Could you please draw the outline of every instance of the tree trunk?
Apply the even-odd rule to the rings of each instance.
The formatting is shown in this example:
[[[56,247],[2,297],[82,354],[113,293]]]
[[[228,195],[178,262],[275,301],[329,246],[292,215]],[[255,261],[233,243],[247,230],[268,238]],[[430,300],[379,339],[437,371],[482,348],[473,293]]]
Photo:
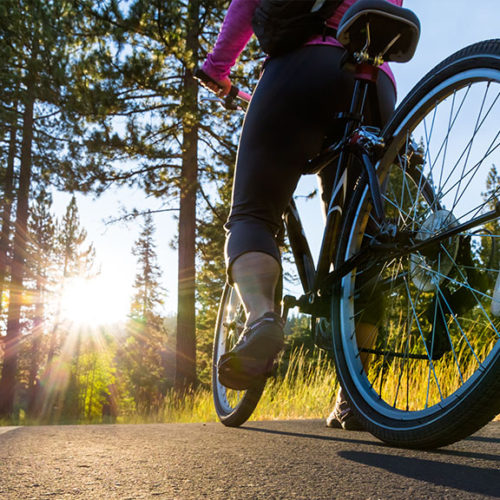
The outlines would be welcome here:
[[[188,390],[196,385],[196,344],[195,321],[195,246],[196,224],[196,201],[198,170],[198,135],[197,116],[198,112],[197,97],[198,87],[196,82],[193,78],[193,71],[197,64],[199,45],[198,41],[199,27],[199,1],[190,1],[188,5],[186,45],[186,53],[191,54],[191,60],[186,61],[186,68],[183,85],[183,98],[182,107],[184,111],[183,132],[182,176],[180,187],[179,235],[178,246],[178,298],[175,389],[181,393]]]
[[[27,237],[27,226],[31,171],[33,130],[34,90],[32,77],[28,82],[23,120],[23,134],[21,152],[21,160],[16,215],[16,226],[14,238],[14,250],[11,265],[11,279],[9,297],[10,297],[7,324],[7,334],[4,341],[4,361],[2,369],[2,377],[0,381],[0,417],[13,417],[15,391],[19,349],[21,334],[20,321],[23,290],[23,280],[25,268]]]
[[[41,351],[41,343],[43,334],[44,314],[44,295],[43,290],[44,284],[41,277],[37,277],[36,295],[37,299],[35,306],[35,315],[33,323],[32,335],[33,339],[28,382],[28,392],[27,413],[30,418],[38,418],[40,411],[40,406],[39,393],[40,387],[38,378],[38,374],[40,365]]]
[[[16,151],[17,127],[17,103],[14,110],[14,117],[11,125],[7,165],[4,181],[4,192],[2,202],[2,213],[1,218],[2,224],[0,236],[0,313],[2,309],[3,291],[5,287],[5,280],[7,275],[8,263],[8,253],[10,233],[11,214],[13,198],[14,164]]]

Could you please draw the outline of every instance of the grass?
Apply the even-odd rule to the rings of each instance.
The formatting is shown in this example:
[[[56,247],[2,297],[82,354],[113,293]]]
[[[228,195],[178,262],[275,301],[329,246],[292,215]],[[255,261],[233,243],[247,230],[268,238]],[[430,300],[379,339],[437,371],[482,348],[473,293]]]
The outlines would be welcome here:
[[[292,351],[287,359],[282,361],[278,376],[269,380],[262,396],[250,420],[300,419],[305,418],[325,418],[332,409],[338,385],[333,362],[324,351],[315,349],[312,356],[306,352],[302,345]],[[174,392],[168,393],[164,401],[159,409],[147,415],[134,413],[118,417],[118,423],[173,423],[214,422],[218,420],[214,407],[211,389],[201,388],[181,400]],[[420,361],[420,366],[411,368],[411,378],[401,377],[396,364],[391,368],[384,379],[384,399],[389,402],[399,392],[404,396],[408,384],[413,390],[418,387],[418,391],[412,393],[418,405],[425,404],[427,389],[428,368]],[[445,356],[436,367],[437,372],[453,364]],[[455,377],[447,382],[446,392],[453,390],[452,384],[459,383]],[[38,423],[24,421],[25,425]],[[398,407],[406,406],[403,401]],[[470,373],[464,373],[467,379]],[[4,426],[8,422],[0,422]],[[500,420],[499,416],[494,420]]]
[[[336,378],[333,362],[323,351],[315,350],[313,357],[308,356],[302,346],[292,352],[286,365],[282,364],[281,375],[269,380],[262,396],[250,420],[262,420],[316,418],[326,418],[333,406],[338,384]],[[211,390],[201,389],[180,401],[173,393],[167,395],[161,409],[156,413],[147,417],[141,416],[120,417],[119,421],[128,423],[163,422],[212,422],[218,420],[214,408]],[[395,367],[389,371],[385,379],[384,400],[391,401],[395,392],[406,393],[406,382],[411,386],[415,400],[410,406],[425,405],[427,394],[427,380],[429,373],[425,363],[415,362],[421,364],[418,368],[414,366],[411,371],[411,379],[402,383],[400,373]],[[454,390],[453,386],[460,383],[456,376],[446,381],[446,373],[442,374],[446,387],[446,393]],[[450,360],[444,357],[437,368],[438,372],[451,365]],[[465,380],[472,373],[468,370],[464,370]],[[431,400],[435,398],[431,391]],[[398,407],[407,406],[398,403]]]
[[[286,366],[281,367],[282,375],[276,377],[269,380],[257,407],[250,420],[298,419],[303,418],[325,418],[330,412],[336,392],[337,384],[333,362],[329,360],[324,352],[317,350],[313,359],[308,357],[302,346],[291,353]],[[119,423],[158,423],[163,422],[174,423],[213,422],[218,420],[214,407],[211,389],[200,389],[180,401],[174,392],[168,393],[161,408],[156,412],[146,416],[136,414],[119,417]]]
[[[283,376],[272,379],[266,386],[264,393],[252,417],[255,420],[291,419],[308,418],[326,418],[332,409],[337,387],[337,381],[333,361],[328,358],[324,352],[319,350],[315,351],[315,357],[313,363],[306,355],[305,351],[301,347],[291,353],[287,369]]]
[[[313,359],[307,356],[305,350],[301,347],[292,352],[282,375],[272,379],[268,382],[258,405],[251,418],[253,420],[293,419],[306,418],[326,418],[330,411],[335,397],[337,384],[333,363],[324,352],[317,350]],[[214,407],[211,389],[199,389],[192,394],[180,401],[174,393],[168,393],[160,410],[148,416],[138,415],[120,416],[119,423],[151,423],[166,422],[170,423],[211,422],[218,420]]]

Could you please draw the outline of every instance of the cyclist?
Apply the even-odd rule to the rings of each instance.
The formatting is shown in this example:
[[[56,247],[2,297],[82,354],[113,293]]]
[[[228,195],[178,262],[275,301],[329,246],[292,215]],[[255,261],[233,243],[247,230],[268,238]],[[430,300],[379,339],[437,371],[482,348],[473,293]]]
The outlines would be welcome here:
[[[294,191],[307,160],[320,152],[326,138],[331,141],[342,137],[343,129],[342,123],[331,123],[334,114],[348,109],[354,85],[353,75],[341,67],[344,50],[340,43],[330,35],[318,34],[300,48],[280,56],[267,59],[247,112],[240,139],[234,180],[231,213],[225,226],[227,235],[225,252],[228,280],[237,290],[247,315],[245,329],[233,349],[220,358],[218,366],[219,382],[230,388],[243,390],[251,386],[256,377],[268,376],[274,360],[284,345],[283,322],[275,310],[275,292],[281,273],[280,254],[275,237],[281,225],[282,215]],[[201,68],[218,84],[208,83],[208,87],[222,97],[231,89],[230,70],[253,34],[251,19],[260,0],[232,0],[222,25],[216,44]],[[395,106],[396,94],[394,77],[388,65],[384,64],[379,73],[375,92],[367,103],[365,115],[367,124],[381,126],[388,120]],[[327,426],[359,430],[359,424],[340,390],[332,413],[327,420]],[[329,201],[335,170],[333,166],[319,173],[319,183],[325,212]],[[327,26],[336,29],[345,11],[358,0],[344,0],[327,22]],[[357,326],[358,343],[371,336],[376,321],[368,318]],[[401,7],[403,0],[387,0]]]

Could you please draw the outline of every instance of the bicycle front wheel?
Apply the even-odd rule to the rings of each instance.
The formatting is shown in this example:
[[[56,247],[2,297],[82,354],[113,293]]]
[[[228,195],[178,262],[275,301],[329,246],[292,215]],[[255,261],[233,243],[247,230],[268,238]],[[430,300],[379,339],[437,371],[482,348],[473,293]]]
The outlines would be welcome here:
[[[218,379],[217,364],[220,357],[234,346],[244,328],[246,318],[242,304],[234,288],[226,284],[221,298],[215,332],[212,359],[212,386],[215,409],[220,420],[225,426],[234,427],[242,425],[252,414],[259,401],[265,386],[265,379],[258,382],[251,389],[238,391],[223,386]]]
[[[398,234],[409,234],[414,245],[463,224],[463,230],[431,247],[395,257],[379,258],[350,272],[333,292],[332,313],[335,356],[340,380],[355,411],[374,435],[392,445],[419,448],[432,448],[446,445],[473,433],[500,412],[500,245],[500,222],[492,216],[482,223],[481,215],[494,211],[500,198],[500,177],[497,171],[500,160],[500,40],[490,40],[467,47],[445,60],[420,81],[404,100],[385,130],[386,152],[377,167],[381,180],[386,218],[398,227]],[[339,266],[367,244],[374,224],[370,222],[372,208],[368,188],[361,188],[354,195],[343,225],[335,265]],[[370,311],[374,304],[383,305],[377,315]]]

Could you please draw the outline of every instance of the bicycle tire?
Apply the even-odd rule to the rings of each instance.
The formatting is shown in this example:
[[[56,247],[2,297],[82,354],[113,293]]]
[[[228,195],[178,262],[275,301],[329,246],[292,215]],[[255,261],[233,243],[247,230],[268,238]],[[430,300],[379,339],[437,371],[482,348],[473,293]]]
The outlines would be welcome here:
[[[442,241],[433,253],[425,255],[418,252],[379,264],[376,277],[371,282],[371,292],[389,300],[372,341],[358,347],[355,328],[363,313],[363,306],[357,305],[367,288],[361,277],[367,269],[355,269],[333,286],[331,306],[334,351],[339,379],[354,411],[373,435],[393,446],[424,449],[441,447],[469,436],[487,423],[500,412],[500,326],[491,306],[496,297],[490,274],[498,275],[498,259],[493,270],[484,256],[491,245],[492,229],[481,229]],[[500,40],[487,40],[462,49],[442,62],[421,79],[400,105],[383,132],[386,148],[377,168],[382,185],[389,186],[383,194],[385,214],[402,228],[411,228],[419,239],[474,218],[496,203],[500,189],[498,179],[482,165],[498,159],[500,104]],[[335,261],[337,267],[361,248],[371,209],[368,186],[360,186],[353,195],[342,226]],[[420,136],[421,164],[418,168],[427,185],[432,185],[440,206],[425,200],[416,181],[408,173],[411,151],[410,142]],[[476,187],[481,177],[490,181],[486,199]],[[360,359],[363,350],[373,358],[366,372]],[[423,392],[415,377],[418,373],[427,374]],[[472,126],[473,134],[458,146],[467,127]],[[498,237],[500,225],[493,219],[494,233]],[[467,115],[469,109],[475,109],[475,115]],[[444,353],[437,350],[443,343]]]
[[[236,391],[225,387],[218,381],[217,363],[221,355],[231,348],[238,338],[243,328],[245,318],[243,308],[234,288],[227,284],[224,288],[219,307],[215,331],[212,358],[212,388],[214,404],[218,418],[226,427],[239,427],[249,419],[259,401],[265,386],[266,380],[257,382],[255,386],[245,391]]]

